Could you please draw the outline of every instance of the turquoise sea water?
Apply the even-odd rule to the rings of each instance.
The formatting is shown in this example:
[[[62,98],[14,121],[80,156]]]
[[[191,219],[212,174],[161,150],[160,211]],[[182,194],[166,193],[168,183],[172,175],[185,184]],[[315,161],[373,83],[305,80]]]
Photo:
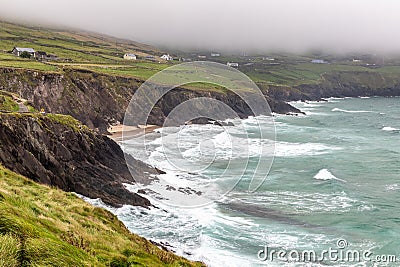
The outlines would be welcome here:
[[[160,184],[144,187],[153,191],[148,195],[159,208],[149,210],[128,206],[118,209],[111,209],[132,231],[150,239],[168,244],[179,254],[194,260],[200,260],[212,266],[306,266],[303,262],[293,263],[276,260],[261,261],[256,254],[266,246],[270,249],[290,251],[314,250],[319,255],[323,250],[334,249],[341,251],[356,250],[362,253],[368,250],[371,261],[358,262],[330,260],[307,264],[309,266],[400,266],[400,262],[394,263],[376,263],[377,256],[395,256],[400,259],[400,98],[350,98],[346,99],[331,99],[327,102],[292,103],[306,113],[306,116],[275,116],[277,138],[275,156],[269,176],[260,188],[254,193],[245,192],[245,183],[239,183],[238,187],[222,199],[200,208],[186,208],[172,207],[156,200],[163,196]],[[167,151],[161,149],[160,133],[154,133],[147,135],[148,153],[139,150],[141,139],[126,140],[122,145],[126,151],[138,158],[167,171],[162,180],[195,189],[205,178],[198,173],[187,173],[174,167],[165,157],[166,152],[173,158],[179,153],[171,148]],[[185,145],[178,151],[196,160],[199,135],[217,143],[213,148],[222,161],[230,152],[225,146],[226,137],[220,127],[194,125],[181,132]],[[255,118],[234,121],[251,129]],[[128,185],[134,193],[141,187],[137,185]],[[245,175],[249,175],[254,167],[250,165]],[[247,145],[236,140],[234,146]],[[207,172],[218,172],[218,167]],[[193,196],[183,194],[188,200]],[[253,145],[263,146],[262,142]],[[224,186],[224,180],[218,186]],[[341,238],[342,244],[336,244]]]

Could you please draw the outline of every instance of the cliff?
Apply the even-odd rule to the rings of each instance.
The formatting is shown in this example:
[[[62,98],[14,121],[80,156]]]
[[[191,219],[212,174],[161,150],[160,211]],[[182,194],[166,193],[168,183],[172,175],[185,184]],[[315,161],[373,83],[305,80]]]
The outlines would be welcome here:
[[[108,126],[116,122],[122,122],[130,100],[143,81],[138,79],[115,76],[84,70],[66,68],[61,72],[44,72],[24,69],[0,68],[0,90],[16,93],[31,103],[36,110],[44,108],[46,112],[68,114],[79,120],[92,129],[97,129],[102,133],[106,133]],[[303,100],[319,100],[330,97],[383,96],[400,96],[400,77],[392,73],[377,72],[333,71],[322,75],[318,82],[297,85],[293,86],[275,85],[258,83],[273,112],[285,114],[301,112],[285,102]],[[198,97],[210,97],[221,101],[228,105],[242,118],[252,115],[251,111],[241,98],[232,92],[215,90],[176,88],[161,99],[149,117],[148,123],[162,125],[166,116],[178,105],[186,100]]]
[[[320,80],[316,83],[303,84],[291,87],[289,86],[266,86],[260,85],[266,94],[277,100],[285,101],[312,100],[320,100],[324,98],[335,97],[349,97],[372,96],[400,96],[400,76],[393,73],[377,72],[365,72],[343,71],[333,71],[322,75]]]
[[[106,203],[113,206],[120,206],[124,204],[136,205],[147,207],[151,205],[148,200],[125,189],[122,183],[133,183],[139,179],[143,181],[148,178],[145,173],[153,174],[157,173],[154,169],[141,162],[131,158],[132,168],[136,177],[132,177],[125,162],[124,154],[118,144],[106,137],[96,133],[69,116],[48,114],[48,115],[35,114],[3,113],[0,117],[0,163],[11,170],[27,177],[37,182],[57,187],[68,192],[75,192],[91,198],[100,198]]]
[[[53,113],[68,114],[79,120],[92,129],[98,129],[104,134],[110,123],[122,122],[130,100],[143,81],[132,78],[127,78],[96,73],[84,70],[72,69],[66,69],[61,73],[51,73],[22,69],[0,68],[0,90],[13,92],[30,101],[37,110],[44,108],[46,112]],[[224,92],[186,89],[178,88],[165,95],[149,118],[149,123],[161,126],[165,118],[174,107],[189,99],[202,96],[210,97],[224,102],[234,110],[243,118],[253,114],[243,101],[235,94],[231,92]],[[282,101],[266,96],[273,112],[281,113],[298,112],[298,110]]]
[[[40,185],[7,169],[0,165],[0,266],[100,266],[205,266],[200,263],[194,263],[155,246],[151,242],[132,233],[118,220],[116,216],[103,209],[92,206],[71,193],[66,193],[48,186]]]

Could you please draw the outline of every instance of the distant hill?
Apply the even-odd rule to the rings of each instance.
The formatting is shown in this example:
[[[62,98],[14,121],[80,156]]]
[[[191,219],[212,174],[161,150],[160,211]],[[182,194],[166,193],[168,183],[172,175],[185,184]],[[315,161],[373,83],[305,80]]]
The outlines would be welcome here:
[[[70,60],[73,62],[81,62],[106,63],[123,61],[122,57],[126,53],[133,53],[139,56],[144,57],[151,55],[159,56],[162,52],[158,49],[151,46],[128,40],[116,38],[91,32],[74,30],[67,30],[53,29],[34,26],[21,25],[0,21],[0,50],[4,52],[8,52],[12,50],[14,46],[21,47],[29,47],[33,48],[37,51],[44,51],[48,53],[57,55],[62,60]]]

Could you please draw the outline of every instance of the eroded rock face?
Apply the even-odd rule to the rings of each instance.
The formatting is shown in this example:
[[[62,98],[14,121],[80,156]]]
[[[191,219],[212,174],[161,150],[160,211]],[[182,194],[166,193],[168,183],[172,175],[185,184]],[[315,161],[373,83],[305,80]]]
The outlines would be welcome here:
[[[65,191],[78,193],[91,198],[100,198],[107,204],[114,206],[119,206],[126,204],[148,207],[152,204],[146,199],[125,189],[122,183],[134,183],[136,177],[132,177],[125,162],[124,154],[118,144],[107,137],[97,134],[85,127],[71,126],[43,115],[0,114],[0,163],[6,167],[35,181],[57,187]],[[135,171],[134,175],[145,175],[145,172],[152,174],[158,173],[153,168],[131,157],[130,161],[134,165]],[[147,177],[140,176],[140,181]]]
[[[297,88],[299,90],[303,93],[305,98],[312,100],[320,100],[321,98],[338,97],[348,97],[371,96],[382,96],[386,97],[393,96],[400,96],[400,78],[398,75],[394,75],[390,73],[368,72],[338,72],[333,72],[322,75],[322,79],[320,83],[312,85],[302,85]]]
[[[122,122],[125,116],[125,112],[132,97],[143,81],[131,78],[115,77],[82,70],[66,70],[61,73],[49,73],[20,69],[0,68],[0,89],[13,92],[30,101],[37,110],[44,108],[46,112],[52,113],[69,114],[93,129],[97,129],[102,133],[106,132],[109,124],[117,121]],[[228,105],[242,118],[253,115],[251,111],[240,97],[231,92],[203,91],[196,91],[178,88],[164,96],[150,115],[148,123],[162,126],[166,116],[177,106],[183,102],[196,97],[208,97],[216,99]],[[297,109],[284,102],[285,98],[277,99],[266,96],[273,112],[280,113],[299,112]]]
[[[106,133],[108,125],[117,121],[122,122],[130,100],[143,81],[131,78],[117,77],[96,73],[91,71],[66,69],[60,73],[49,73],[22,69],[0,68],[0,90],[13,92],[30,101],[37,110],[44,108],[46,112],[65,114],[71,115],[93,129],[97,129],[102,133]],[[289,101],[306,100],[319,100],[330,97],[383,96],[400,96],[400,77],[389,73],[339,71],[323,74],[317,83],[289,86],[258,84],[268,102],[272,112],[284,114],[301,112],[287,103]],[[198,97],[209,97],[220,101],[226,104],[234,110],[238,116],[243,118],[253,115],[242,99],[232,92],[224,92],[200,90],[196,91],[181,88],[177,88],[164,96],[150,115],[147,123],[151,124],[162,125],[165,119],[173,109],[183,102]]]

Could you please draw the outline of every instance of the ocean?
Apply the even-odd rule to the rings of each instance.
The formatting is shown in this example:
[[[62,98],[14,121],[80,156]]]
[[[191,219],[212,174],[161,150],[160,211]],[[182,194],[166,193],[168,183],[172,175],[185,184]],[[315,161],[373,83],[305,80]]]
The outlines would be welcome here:
[[[124,141],[121,145],[125,152],[167,172],[150,186],[126,185],[131,190],[146,189],[149,197],[157,208],[146,209],[138,207],[125,206],[118,209],[107,207],[120,218],[132,232],[165,245],[178,254],[190,259],[202,261],[210,266],[399,266],[399,262],[390,262],[400,257],[400,98],[358,98],[330,99],[325,102],[296,102],[290,103],[307,114],[294,116],[276,115],[274,120],[276,131],[275,152],[269,175],[256,192],[247,192],[246,176],[251,176],[255,167],[250,163],[243,175],[243,181],[227,194],[199,207],[185,207],[181,205],[172,205],[162,200],[179,194],[179,203],[191,203],[198,195],[197,189],[212,186],[210,192],[218,191],[218,187],[225,188],[234,182],[233,176],[210,183],[205,177],[222,174],[221,162],[241,159],[241,155],[229,149],[229,142],[239,151],[248,150],[257,155],[257,148],[273,141],[251,142],[252,136],[259,136],[256,131],[263,132],[263,128],[254,127],[256,120],[263,122],[264,117],[231,120],[237,126],[228,126],[224,128],[243,127],[253,134],[246,137],[246,142],[240,140],[243,136],[237,135],[232,138],[225,132],[223,127],[207,125],[193,125],[172,129],[163,128],[140,138]],[[183,171],[180,165],[182,158],[201,162],[212,151],[220,165],[205,170]],[[302,260],[301,255],[306,251],[315,251],[316,255],[324,255],[324,259]],[[166,150],[162,141],[178,135],[181,141],[180,145],[169,145]],[[100,200],[87,200],[97,205],[104,206]],[[279,259],[275,253],[267,254],[273,251],[284,251]],[[175,185],[174,189],[165,190],[165,184]],[[146,142],[146,152],[142,148],[142,142]],[[199,139],[206,139],[203,145],[199,144]],[[338,251],[328,257],[329,252]]]

